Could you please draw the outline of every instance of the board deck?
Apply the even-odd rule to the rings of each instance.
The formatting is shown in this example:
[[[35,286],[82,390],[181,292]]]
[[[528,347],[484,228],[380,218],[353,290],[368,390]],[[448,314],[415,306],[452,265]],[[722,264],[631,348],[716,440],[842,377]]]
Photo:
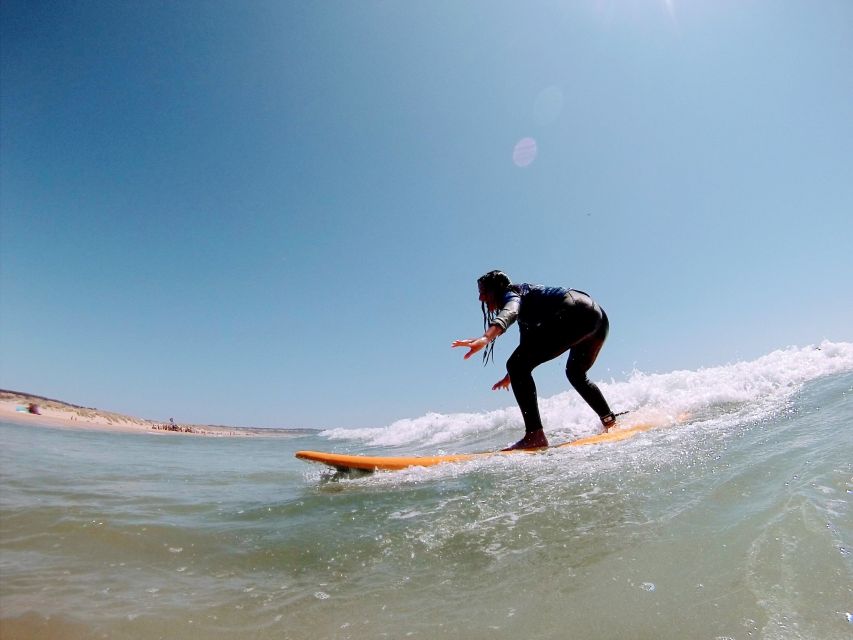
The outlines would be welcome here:
[[[633,425],[629,427],[613,429],[609,432],[586,437],[541,449],[527,450],[496,451],[426,456],[371,456],[329,453],[317,451],[297,451],[295,456],[301,460],[323,463],[340,471],[359,470],[364,471],[387,470],[400,470],[411,467],[427,467],[445,463],[462,462],[493,456],[523,454],[535,454],[552,449],[557,449],[566,447],[583,446],[626,440],[638,434],[659,427],[660,423],[647,422]]]

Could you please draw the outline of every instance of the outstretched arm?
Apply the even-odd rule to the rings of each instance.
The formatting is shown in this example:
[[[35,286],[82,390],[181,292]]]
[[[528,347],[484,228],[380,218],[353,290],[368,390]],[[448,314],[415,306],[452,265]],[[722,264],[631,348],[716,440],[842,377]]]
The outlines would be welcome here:
[[[503,333],[503,330],[497,325],[490,325],[482,337],[477,338],[457,340],[452,343],[452,347],[466,347],[470,350],[465,354],[464,358],[467,359],[481,350]]]

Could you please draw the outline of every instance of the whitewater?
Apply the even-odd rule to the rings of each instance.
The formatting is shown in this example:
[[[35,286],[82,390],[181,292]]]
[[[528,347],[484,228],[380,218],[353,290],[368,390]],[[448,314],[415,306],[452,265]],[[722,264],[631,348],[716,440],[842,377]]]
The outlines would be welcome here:
[[[522,422],[516,407],[482,413],[430,414],[375,427],[244,438],[174,437],[75,431],[0,424],[0,637],[7,638],[581,638],[835,639],[853,636],[853,515],[853,343],[827,343],[779,350],[752,361],[660,374],[633,373],[626,381],[599,382],[612,406],[669,425],[618,443],[351,477],[293,459],[299,449],[382,455],[447,453],[495,449],[518,438]],[[573,391],[539,400],[547,434],[553,443],[595,434],[601,426]]]

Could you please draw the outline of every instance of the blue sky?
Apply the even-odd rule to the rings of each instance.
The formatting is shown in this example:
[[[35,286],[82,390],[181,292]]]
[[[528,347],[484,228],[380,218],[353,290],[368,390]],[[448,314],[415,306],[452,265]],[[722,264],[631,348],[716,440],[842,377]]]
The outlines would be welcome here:
[[[590,377],[623,381],[634,369],[651,372],[701,368],[758,356],[780,347],[853,339],[853,251],[853,2],[775,0],[576,0],[568,2],[10,2],[0,4],[0,355],[0,386],[146,417],[205,423],[290,427],[375,426],[431,412],[479,411],[512,404],[511,395],[489,391],[518,340],[516,328],[498,341],[495,365],[485,368],[448,345],[483,330],[474,280],[488,269],[503,268],[514,280],[577,287],[596,296],[611,318],[611,335]],[[568,389],[561,360],[536,370],[541,396]],[[514,147],[526,137],[535,140],[535,154],[514,158]]]

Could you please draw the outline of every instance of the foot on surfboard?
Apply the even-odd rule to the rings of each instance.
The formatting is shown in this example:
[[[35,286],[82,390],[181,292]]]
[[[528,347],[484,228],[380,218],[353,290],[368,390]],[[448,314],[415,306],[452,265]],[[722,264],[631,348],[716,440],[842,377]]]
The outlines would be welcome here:
[[[616,427],[617,422],[616,419],[617,417],[622,416],[628,413],[628,411],[625,411],[617,413],[610,413],[602,417],[601,418],[601,422],[604,428],[605,433],[609,432],[612,428]]]
[[[536,449],[548,447],[548,442],[543,430],[541,429],[536,431],[527,433],[525,435],[522,439],[509,447],[502,450],[504,451],[508,451],[524,449]]]

